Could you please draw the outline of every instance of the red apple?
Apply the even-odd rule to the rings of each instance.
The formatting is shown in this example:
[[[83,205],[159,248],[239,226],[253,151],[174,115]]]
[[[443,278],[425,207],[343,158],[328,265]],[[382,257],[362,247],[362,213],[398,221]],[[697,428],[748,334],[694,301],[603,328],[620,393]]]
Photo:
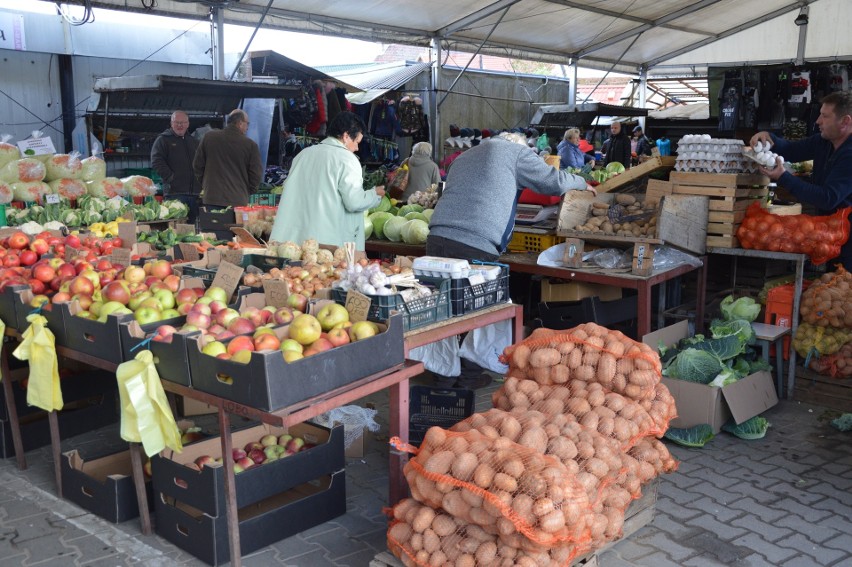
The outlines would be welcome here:
[[[203,329],[208,329],[211,323],[210,315],[200,312],[191,310],[186,317],[187,318],[186,323],[197,327]]]
[[[202,468],[206,466],[209,467],[217,463],[212,456],[207,455],[203,455],[195,459],[194,463],[200,468]]]
[[[227,329],[237,335],[243,335],[253,333],[256,328],[254,324],[246,318],[238,317],[232,320],[228,326]]]
[[[107,301],[117,301],[125,305],[127,305],[130,300],[130,295],[129,288],[126,281],[120,280],[113,281],[106,285],[101,292],[103,298]]]
[[[332,328],[328,333],[328,340],[334,347],[341,346],[350,342],[350,338],[348,333],[346,329],[342,328]]]
[[[319,338],[308,346],[303,353],[304,356],[311,356],[330,349],[335,346],[327,339],[323,338]]]
[[[293,320],[294,316],[292,308],[288,307],[281,307],[274,313],[273,318],[274,322],[278,325],[285,325],[289,323]]]
[[[197,296],[193,289],[189,288],[185,288],[177,291],[175,297],[177,304],[189,303],[193,304],[197,298]]]
[[[253,343],[256,351],[269,350],[276,350],[280,348],[280,341],[275,334],[269,333],[264,333],[254,339]]]
[[[92,281],[85,276],[79,275],[71,280],[69,286],[69,292],[73,295],[79,294],[91,296],[94,295],[95,287]]]
[[[64,278],[70,278],[75,277],[77,273],[74,266],[68,263],[64,263],[57,268],[57,276]]]
[[[48,283],[52,281],[56,276],[56,272],[53,267],[48,264],[39,264],[34,267],[32,273],[33,277],[43,283]]]
[[[234,309],[230,308],[226,308],[216,313],[215,319],[217,323],[225,327],[226,327],[235,319],[239,317],[239,313]]]
[[[166,260],[159,260],[157,261],[148,263],[146,266],[151,265],[150,274],[155,277],[161,280],[172,274],[172,268],[171,263]]]
[[[177,292],[179,288],[180,284],[180,277],[174,274],[170,274],[164,278],[163,283],[165,283],[168,289],[173,292]]]
[[[125,268],[123,279],[131,283],[142,283],[146,276],[144,269],[138,266],[131,265]]]
[[[305,295],[298,293],[293,293],[288,296],[287,301],[287,305],[293,309],[305,313],[308,299]]]
[[[14,233],[9,237],[8,246],[12,249],[21,250],[25,248],[29,245],[30,241],[29,237],[23,232],[18,231]]]
[[[245,335],[240,335],[230,341],[227,346],[227,352],[233,356],[236,352],[247,350],[254,351],[255,349],[252,339]]]

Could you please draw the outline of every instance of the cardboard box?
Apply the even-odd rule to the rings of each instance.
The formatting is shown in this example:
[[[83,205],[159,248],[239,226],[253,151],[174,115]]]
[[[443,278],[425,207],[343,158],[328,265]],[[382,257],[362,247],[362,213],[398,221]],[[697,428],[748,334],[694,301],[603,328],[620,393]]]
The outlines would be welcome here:
[[[239,403],[267,411],[274,411],[309,399],[373,374],[389,369],[404,362],[403,334],[401,316],[397,314],[388,321],[388,325],[379,325],[381,331],[373,337],[353,342],[289,363],[285,361],[280,351],[252,352],[250,360],[246,365],[201,354],[197,337],[190,337],[188,346],[191,380],[194,388]],[[279,338],[287,337],[288,325],[274,329]]]
[[[93,397],[65,404],[65,408],[58,413],[59,430],[64,438],[76,436],[114,423],[118,420],[117,405],[117,390],[113,390]],[[39,411],[24,417],[20,420],[23,448],[25,452],[51,444],[47,411]],[[12,440],[10,421],[2,420],[0,424],[0,458],[8,458],[16,455]]]
[[[76,313],[83,311],[77,301],[54,304],[54,311],[58,306],[64,320],[65,333],[61,340],[58,334],[55,341],[58,346],[63,346],[106,361],[118,364],[122,362],[123,356],[119,331],[120,323],[133,320],[133,314],[119,315],[108,315],[106,322],[77,317]]]
[[[246,555],[254,551],[345,514],[346,510],[345,469],[332,474],[324,476],[240,509],[238,514],[241,554]],[[159,535],[211,565],[220,565],[230,561],[227,525],[227,515],[211,516],[164,495],[156,494],[155,499],[155,529]]]
[[[114,373],[93,369],[89,367],[68,377],[64,370],[60,379],[60,385],[63,396],[63,400],[66,405],[100,395],[104,393],[116,391],[116,381]],[[27,404],[27,391],[20,379],[29,377],[29,367],[25,365],[24,367],[11,370],[12,378],[12,390],[18,417],[22,419],[29,415],[36,414],[42,411],[38,407]],[[9,418],[4,389],[0,388],[0,419],[5,420]]]
[[[82,457],[76,449],[62,454],[62,479],[63,497],[75,503],[81,507],[113,523],[119,523],[139,516],[139,507],[131,470],[131,459],[129,450],[87,460]],[[145,483],[149,507],[153,507],[153,494],[150,481]]]
[[[289,428],[290,434],[316,446],[263,465],[253,467],[235,475],[236,493],[238,508],[243,508],[326,474],[334,473],[345,467],[343,444],[343,426],[331,429],[308,423],[302,423]],[[172,498],[211,516],[225,515],[226,507],[224,484],[224,467],[220,464],[204,467],[199,471],[185,466],[201,456],[221,457],[221,438],[215,437],[184,447],[180,454],[168,449],[152,458],[153,487],[156,493]],[[264,424],[230,433],[234,449],[241,448],[251,442],[257,442],[265,435],[270,434],[278,436],[288,433],[287,429]]]
[[[603,301],[607,301],[622,298],[622,288],[614,286],[581,282],[565,282],[561,280],[553,280],[545,278],[541,282],[541,300],[547,302],[578,301],[584,298],[589,297],[597,296]]]
[[[0,318],[8,328],[18,328],[18,316],[19,304],[21,303],[20,292],[31,289],[26,285],[12,285],[6,287],[0,294]]]
[[[709,424],[715,433],[719,432],[723,424],[732,418],[738,424],[765,411],[779,403],[771,374],[766,371],[759,371],[723,388],[718,388],[676,379],[663,378],[662,382],[667,386],[676,401],[678,417],[669,424],[673,428],[687,428],[702,424]],[[671,346],[688,335],[688,321],[682,321],[676,324],[659,330],[644,336],[642,341],[656,350],[660,343]]]
[[[57,344],[63,344],[67,341],[65,335],[65,323],[63,311],[49,303],[44,305],[41,314],[47,320],[47,327],[53,334]],[[30,305],[33,298],[33,294],[31,289],[27,285],[24,289],[17,292],[19,296],[16,306],[17,324],[11,325],[22,332],[28,328],[30,324],[26,318],[35,310]]]
[[[212,414],[217,413],[218,409],[214,406],[210,405],[188,397],[181,397],[182,412],[182,416],[187,417]]]

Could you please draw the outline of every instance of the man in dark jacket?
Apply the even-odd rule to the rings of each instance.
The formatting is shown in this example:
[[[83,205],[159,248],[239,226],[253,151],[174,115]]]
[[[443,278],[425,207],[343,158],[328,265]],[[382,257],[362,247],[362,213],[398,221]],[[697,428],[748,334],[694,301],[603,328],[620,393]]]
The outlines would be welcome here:
[[[198,210],[198,197],[202,188],[193,170],[193,162],[198,145],[198,141],[192,136],[188,134],[189,120],[187,113],[180,111],[175,111],[171,116],[171,126],[159,135],[152,146],[151,155],[151,166],[162,178],[164,197],[168,199],[176,199],[187,205],[189,209],[188,222],[194,225]]]
[[[625,168],[629,168],[631,163],[631,144],[626,132],[620,122],[613,122],[610,127],[611,136],[608,140],[608,146],[603,161],[603,165],[605,166],[613,162],[620,162]]]
[[[202,201],[204,205],[221,207],[234,206],[246,206],[249,202],[249,196],[257,190],[262,179],[263,169],[257,144],[245,135],[249,126],[249,119],[244,110],[235,109],[228,116],[225,129],[208,132],[202,139],[193,163],[195,173],[201,181],[203,190]]]
[[[796,141],[788,141],[765,131],[755,134],[749,143],[754,146],[757,141],[772,143],[772,150],[790,162],[813,160],[813,168],[810,180],[806,181],[793,175],[784,168],[782,160],[778,160],[772,169],[761,168],[762,172],[801,201],[816,206],[822,214],[829,214],[845,207],[852,206],[852,109],[852,92],[833,92],[823,97],[819,116],[816,123],[821,133]],[[829,261],[829,267],[839,262],[848,270],[852,269],[852,240],[847,240],[837,258]]]

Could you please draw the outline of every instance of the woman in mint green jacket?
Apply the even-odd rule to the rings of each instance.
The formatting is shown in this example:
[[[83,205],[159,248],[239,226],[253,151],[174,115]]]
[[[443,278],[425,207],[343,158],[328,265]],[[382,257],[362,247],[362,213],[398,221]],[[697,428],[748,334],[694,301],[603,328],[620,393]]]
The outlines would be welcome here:
[[[280,242],[289,241],[300,243],[307,239],[316,239],[319,243],[340,246],[345,242],[352,241],[360,251],[364,249],[364,211],[377,205],[385,193],[383,186],[365,190],[363,186],[361,164],[354,154],[367,128],[358,116],[350,112],[341,112],[330,123],[327,131],[328,137],[318,144],[302,150],[293,161],[290,172],[286,180],[269,240]]]

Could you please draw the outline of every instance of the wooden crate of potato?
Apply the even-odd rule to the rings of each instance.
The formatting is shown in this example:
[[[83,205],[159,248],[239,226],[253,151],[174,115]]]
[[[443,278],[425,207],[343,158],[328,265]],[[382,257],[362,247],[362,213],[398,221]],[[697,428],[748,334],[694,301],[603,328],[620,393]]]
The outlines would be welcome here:
[[[708,197],[672,195],[659,198],[646,198],[642,195],[608,193],[595,196],[587,192],[568,192],[560,207],[557,229],[557,236],[582,239],[591,242],[617,245],[643,243],[654,245],[670,245],[692,253],[703,254],[706,249],[708,206]]]

